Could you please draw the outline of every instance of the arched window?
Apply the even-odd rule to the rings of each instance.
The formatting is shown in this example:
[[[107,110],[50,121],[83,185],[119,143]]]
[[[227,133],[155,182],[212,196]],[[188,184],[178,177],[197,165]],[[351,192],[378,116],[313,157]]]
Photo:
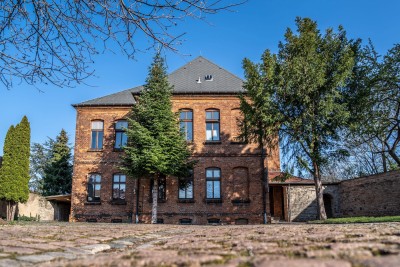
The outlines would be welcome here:
[[[113,177],[113,199],[116,200],[125,200],[126,194],[126,176],[123,174],[114,174]]]
[[[207,168],[206,171],[206,198],[209,199],[220,199],[221,197],[221,172],[219,168]]]
[[[91,122],[91,149],[102,149],[103,147],[103,141],[104,129],[104,125],[103,121],[99,120],[96,120]]]
[[[189,109],[181,109],[180,112],[180,128],[181,130],[184,134],[186,140],[189,141],[193,141],[193,111]]]
[[[219,110],[215,109],[208,109],[210,110],[206,110],[206,141],[220,141],[220,114]]]
[[[125,120],[117,120],[115,124],[115,139],[114,148],[117,149],[121,149],[125,146],[127,145],[127,137],[126,130],[128,127],[128,122]]]
[[[185,177],[179,178],[179,186],[178,190],[179,190],[178,198],[181,199],[193,199],[193,170],[191,170],[190,175],[187,177]]]
[[[87,185],[87,201],[90,202],[98,202],[100,201],[101,181],[101,175],[96,173],[92,173],[94,174],[89,174]]]

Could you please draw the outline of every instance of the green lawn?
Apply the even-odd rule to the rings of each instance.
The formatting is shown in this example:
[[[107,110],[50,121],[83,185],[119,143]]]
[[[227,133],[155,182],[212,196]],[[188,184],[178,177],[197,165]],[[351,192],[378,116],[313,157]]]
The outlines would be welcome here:
[[[322,220],[309,221],[309,223],[316,224],[336,224],[357,223],[367,223],[388,222],[400,222],[400,216],[384,216],[382,217],[356,217],[336,218],[331,218],[324,221]]]

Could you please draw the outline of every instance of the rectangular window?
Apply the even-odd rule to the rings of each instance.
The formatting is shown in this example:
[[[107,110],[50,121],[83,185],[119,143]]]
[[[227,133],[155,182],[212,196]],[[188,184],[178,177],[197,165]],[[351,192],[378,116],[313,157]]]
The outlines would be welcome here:
[[[122,174],[115,174],[113,177],[113,199],[120,199],[125,200],[126,186],[126,176]]]
[[[193,114],[192,110],[180,110],[180,128],[181,130],[184,134],[186,140],[188,141],[192,141],[193,139]]]
[[[193,171],[191,171],[191,175],[189,177],[179,178],[179,199],[193,199]]]
[[[209,110],[207,111],[206,112],[206,140],[209,141],[220,141],[220,115],[218,110]]]
[[[103,147],[103,136],[104,132],[103,130],[104,126],[103,121],[92,121],[91,124],[92,135],[91,138],[91,149],[102,149]]]
[[[162,176],[158,178],[158,200],[161,201],[165,201],[166,199],[166,177],[164,176]],[[154,184],[153,178],[152,180],[151,178],[150,191],[150,201],[152,201],[152,192]]]
[[[128,122],[124,120],[120,120],[115,123],[115,139],[114,148],[117,149],[121,149],[125,146],[127,145],[127,137],[126,130],[128,127]]]
[[[209,199],[220,199],[221,197],[220,191],[221,193],[220,182],[221,178],[220,169],[216,168],[209,168],[207,169],[206,170],[206,198]]]
[[[88,193],[87,200],[90,202],[96,202],[100,201],[101,180],[101,176],[98,174],[90,174],[88,179],[87,190],[87,195]]]

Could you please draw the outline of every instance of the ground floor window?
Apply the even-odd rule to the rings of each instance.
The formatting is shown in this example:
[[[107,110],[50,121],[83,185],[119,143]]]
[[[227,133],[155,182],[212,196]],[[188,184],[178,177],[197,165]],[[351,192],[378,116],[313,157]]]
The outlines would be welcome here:
[[[178,194],[179,199],[193,199],[193,171],[191,171],[189,177],[179,178],[179,196]]]
[[[90,174],[88,178],[87,189],[87,201],[91,202],[100,201],[101,180],[101,175],[99,174]]]
[[[207,168],[206,171],[206,198],[209,199],[220,199],[221,197],[221,172],[219,168]]]
[[[165,201],[166,199],[166,176],[162,175],[163,176],[158,177],[158,200],[161,201]],[[152,193],[154,184],[154,180],[152,179],[151,178],[150,189],[150,201],[152,201]]]

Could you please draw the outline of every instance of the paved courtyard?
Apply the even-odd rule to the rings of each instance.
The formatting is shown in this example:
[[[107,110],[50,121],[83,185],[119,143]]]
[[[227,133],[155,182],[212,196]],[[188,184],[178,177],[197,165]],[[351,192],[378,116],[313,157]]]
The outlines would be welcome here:
[[[287,224],[230,226],[199,226],[153,225],[80,223],[29,223],[21,225],[0,225],[0,266],[201,266],[275,266],[279,267],[306,266],[317,267],[343,266],[347,267],[376,266],[383,267],[400,266],[400,223],[336,225]]]

